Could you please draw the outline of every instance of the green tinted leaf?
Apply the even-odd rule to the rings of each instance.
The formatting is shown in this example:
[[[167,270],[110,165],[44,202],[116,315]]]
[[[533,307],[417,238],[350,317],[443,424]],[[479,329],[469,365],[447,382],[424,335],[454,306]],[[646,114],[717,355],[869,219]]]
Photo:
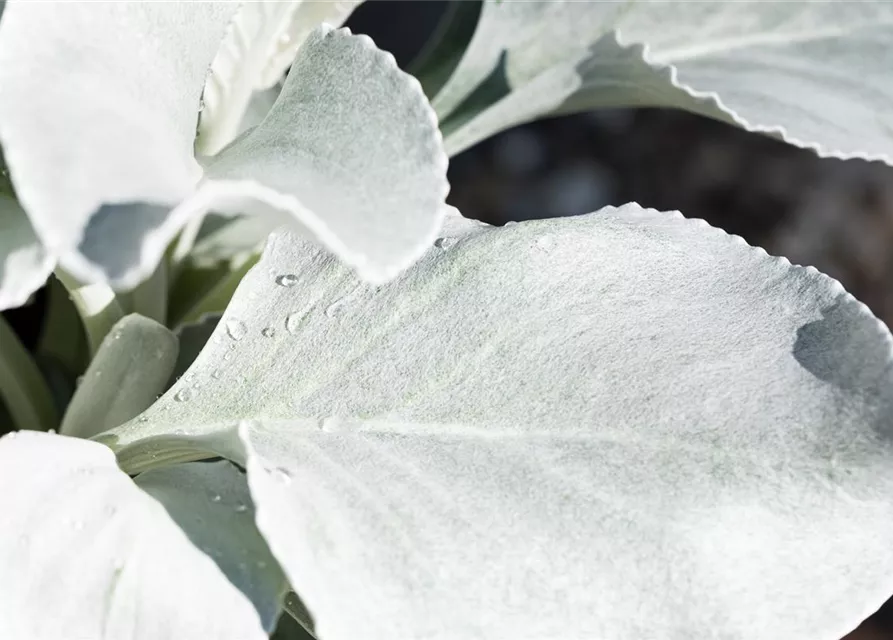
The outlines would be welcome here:
[[[176,309],[171,319],[171,326],[181,326],[185,324],[200,322],[204,315],[222,313],[245,274],[254,266],[259,258],[259,253],[240,256],[227,265],[218,268],[202,269],[190,262],[181,270],[177,293],[183,304]]]
[[[329,255],[289,234],[273,234],[261,263],[246,277],[208,344],[184,377],[141,418],[109,435],[126,469],[136,470],[183,457],[224,454],[247,468],[259,528],[325,640],[415,638],[712,637],[838,640],[893,593],[893,464],[891,335],[834,280],[768,255],[699,222],[629,206],[580,217],[493,228],[450,217],[449,230],[418,264],[392,284],[371,288]],[[198,384],[197,392],[184,402],[177,394]]]
[[[47,431],[58,426],[58,417],[53,399],[44,377],[31,355],[4,318],[0,314],[0,397],[5,405],[16,428],[21,429]]]
[[[160,638],[213,638],[217,640],[262,640],[273,626],[282,588],[280,571],[270,560],[254,528],[241,475],[228,463],[192,465],[149,473],[134,482],[117,468],[113,454],[100,444],[55,435],[18,433],[0,439],[0,508],[5,522],[0,534],[0,637],[16,640],[57,640],[61,638],[113,638],[117,640],[156,640]]]
[[[447,5],[439,24],[426,43],[423,49],[410,65],[409,71],[419,79],[427,95],[431,97],[436,95],[450,77],[458,64],[474,33],[483,2],[479,0],[451,0]]]
[[[162,261],[151,275],[132,290],[119,294],[119,300],[128,313],[135,313],[151,319],[161,324],[166,324],[168,313],[169,268]]]
[[[893,5],[884,0],[850,3],[828,2],[669,2],[623,3],[487,0],[473,40],[450,81],[433,101],[441,117],[462,110],[462,103],[482,84],[505,83],[505,91],[491,99],[489,109],[480,106],[457,123],[444,122],[448,152],[453,154],[502,129],[546,115],[604,107],[639,106],[673,107],[688,110],[836,157],[864,157],[893,162],[893,121],[888,114],[893,91],[889,70],[893,64]]]
[[[98,349],[73,397],[62,422],[60,433],[83,438],[88,438],[128,421],[149,407],[165,389],[177,358],[178,348],[177,338],[162,325],[148,318],[133,314],[125,317],[114,325]]]
[[[55,361],[62,366],[68,378],[72,380],[82,373],[88,362],[89,356],[86,335],[78,311],[67,290],[57,277],[51,277],[47,284],[47,300],[43,324],[36,349],[38,357]]]
[[[182,325],[176,332],[177,340],[179,344],[179,350],[176,361],[169,383],[171,384],[181,377],[187,371],[206,344],[219,322],[220,314],[207,314],[202,316],[199,321]]]

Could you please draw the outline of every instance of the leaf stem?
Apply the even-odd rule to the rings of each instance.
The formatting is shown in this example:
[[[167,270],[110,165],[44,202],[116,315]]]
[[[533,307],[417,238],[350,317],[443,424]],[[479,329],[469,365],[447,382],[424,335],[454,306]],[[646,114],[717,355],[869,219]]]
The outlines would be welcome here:
[[[91,357],[95,354],[105,337],[111,329],[125,314],[120,302],[111,288],[107,285],[100,283],[85,285],[80,282],[61,268],[57,268],[55,274],[68,291],[83,323],[87,338]]]

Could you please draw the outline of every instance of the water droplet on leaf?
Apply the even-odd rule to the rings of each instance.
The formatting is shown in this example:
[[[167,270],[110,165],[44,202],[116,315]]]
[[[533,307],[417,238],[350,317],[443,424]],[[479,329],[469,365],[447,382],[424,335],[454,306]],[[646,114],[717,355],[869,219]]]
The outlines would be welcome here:
[[[236,504],[235,511],[239,513],[243,513],[247,511],[248,507],[244,504],[241,503],[237,505]]]
[[[276,332],[274,331],[276,330],[271,327],[266,327],[261,332],[264,337],[270,338],[274,337]]]
[[[241,340],[246,335],[247,331],[246,325],[242,322],[238,320],[228,320],[225,326],[227,335],[234,340]]]
[[[295,285],[298,281],[298,277],[293,274],[285,274],[279,275],[276,279],[276,283],[281,286],[286,287],[291,287]]]
[[[216,369],[212,372],[211,377],[214,379],[220,379],[222,375],[222,370],[220,369]]]
[[[193,394],[192,390],[188,388],[184,388],[175,394],[174,399],[179,402],[184,402],[188,401],[192,398]]]
[[[446,237],[442,237],[435,240],[434,246],[440,249],[445,250],[449,249],[453,245],[455,241],[453,238]]]
[[[273,475],[277,480],[283,484],[291,484],[292,478],[290,473],[286,468],[278,467],[272,471]]]

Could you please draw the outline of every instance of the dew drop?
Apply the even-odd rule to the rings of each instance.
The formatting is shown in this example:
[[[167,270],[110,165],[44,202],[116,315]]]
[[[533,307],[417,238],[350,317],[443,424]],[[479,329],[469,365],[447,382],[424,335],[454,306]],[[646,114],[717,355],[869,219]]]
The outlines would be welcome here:
[[[281,286],[288,288],[294,286],[298,281],[298,277],[293,274],[285,274],[279,275],[276,279],[276,283]]]
[[[173,400],[180,402],[186,402],[190,400],[193,396],[193,392],[190,388],[185,388],[176,393]]]
[[[232,353],[227,352],[227,353],[224,354],[223,359],[226,361],[230,360],[232,357]]]
[[[240,340],[247,334],[247,329],[244,323],[238,320],[231,320],[226,322],[225,326],[227,335],[234,340]]]
[[[222,370],[220,369],[216,369],[211,373],[211,377],[214,379],[220,379],[222,375]]]
[[[236,504],[235,511],[239,513],[243,513],[247,511],[248,507],[244,504],[241,503],[237,505]]]
[[[445,250],[449,249],[453,245],[455,241],[453,238],[446,237],[442,237],[435,240],[434,246],[440,249]]]
[[[222,499],[221,495],[217,494],[216,494],[211,497],[212,502],[219,503]]]
[[[144,415],[140,415],[137,419],[137,422],[140,423],[144,423],[148,421],[148,416]]]
[[[266,327],[261,332],[264,337],[270,338],[274,337],[276,333],[274,328],[270,327]]]

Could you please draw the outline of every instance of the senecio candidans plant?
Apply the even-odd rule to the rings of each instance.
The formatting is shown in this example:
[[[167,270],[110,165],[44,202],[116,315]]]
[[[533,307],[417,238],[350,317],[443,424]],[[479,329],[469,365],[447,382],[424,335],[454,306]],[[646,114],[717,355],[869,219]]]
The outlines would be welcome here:
[[[581,2],[550,0],[455,2],[410,76],[368,38],[339,28],[357,2],[29,2],[7,2],[0,17],[0,130],[4,167],[0,190],[0,309],[20,306],[50,278],[47,328],[36,356],[0,320],[0,385],[8,434],[0,440],[0,637],[4,640],[256,640],[268,637],[285,610],[321,640],[441,640],[840,639],[893,595],[893,355],[889,331],[831,277],[771,256],[699,221],[628,205],[577,217],[494,227],[470,221],[447,205],[446,158],[507,127],[550,115],[617,106],[661,106],[689,110],[834,157],[893,161],[893,3],[745,1]],[[67,379],[74,391],[61,418],[52,400]]]

